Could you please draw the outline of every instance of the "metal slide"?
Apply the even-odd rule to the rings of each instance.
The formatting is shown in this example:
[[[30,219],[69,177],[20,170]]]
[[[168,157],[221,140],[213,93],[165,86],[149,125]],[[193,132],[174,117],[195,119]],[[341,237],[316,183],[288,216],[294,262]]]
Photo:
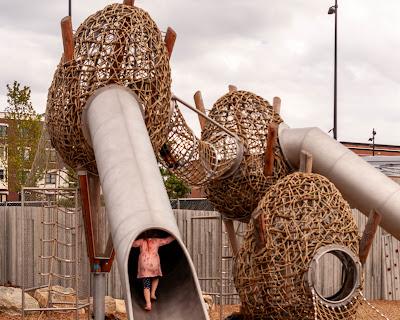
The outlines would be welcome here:
[[[322,131],[318,128],[308,128],[292,129],[282,123],[279,128],[279,142],[286,159],[293,168],[298,168],[300,160],[300,152],[303,150],[312,154],[313,158],[313,172],[318,173],[326,177],[332,181],[352,207],[356,208],[363,212],[365,215],[369,215],[371,210],[375,210],[382,215],[381,226],[400,241],[400,185],[395,182],[370,165],[361,158]]]
[[[111,85],[97,91],[89,100],[83,114],[83,123],[85,135],[94,150],[113,240],[120,277],[125,296],[127,313],[130,320],[153,319],[196,320],[208,319],[194,267],[187,251],[181,239],[146,128],[140,103],[134,94],[121,86]],[[160,249],[163,273],[158,292],[159,297],[151,312],[144,311],[143,287],[136,280],[137,261],[138,251],[130,246],[140,233],[149,229],[156,229],[164,231],[174,236],[176,241]]]

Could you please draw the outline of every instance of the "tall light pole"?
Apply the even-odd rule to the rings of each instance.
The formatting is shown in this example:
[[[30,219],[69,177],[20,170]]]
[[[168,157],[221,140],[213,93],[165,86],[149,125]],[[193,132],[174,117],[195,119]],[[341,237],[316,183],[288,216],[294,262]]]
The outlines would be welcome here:
[[[72,16],[72,13],[71,2],[73,0],[69,0],[68,5],[68,15],[71,16]]]
[[[338,9],[337,0],[335,0],[335,5],[330,7],[328,11],[328,14],[334,14],[335,16],[335,20],[334,51],[334,117],[333,136],[336,141],[337,139],[337,13]]]
[[[374,157],[375,153],[375,138],[376,132],[374,128],[373,127],[372,134],[372,138],[369,138],[369,141],[372,141],[372,154]]]

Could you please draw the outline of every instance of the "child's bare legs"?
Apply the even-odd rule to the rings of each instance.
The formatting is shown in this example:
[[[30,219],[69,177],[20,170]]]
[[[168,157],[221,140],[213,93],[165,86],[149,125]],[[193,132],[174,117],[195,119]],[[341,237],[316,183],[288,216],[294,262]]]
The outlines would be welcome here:
[[[156,296],[156,291],[158,286],[159,280],[159,279],[160,278],[156,277],[152,279],[151,290],[151,299],[155,300],[157,299]]]
[[[146,288],[144,290],[144,296],[146,303],[145,309],[149,311],[151,310],[151,302],[150,293],[150,289]]]
[[[151,310],[151,306],[150,289],[151,285],[150,284],[150,278],[144,278],[143,281],[144,291],[144,296],[146,304],[144,308],[145,308],[145,310],[149,311]]]

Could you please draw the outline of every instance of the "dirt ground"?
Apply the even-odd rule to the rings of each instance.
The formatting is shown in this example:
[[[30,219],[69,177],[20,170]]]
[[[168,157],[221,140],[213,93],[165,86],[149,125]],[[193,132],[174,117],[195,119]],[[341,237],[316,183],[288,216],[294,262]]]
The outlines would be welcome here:
[[[369,302],[374,306],[391,320],[400,320],[400,301],[386,301],[378,300]],[[45,312],[40,318],[39,314],[27,316],[26,319],[31,320],[42,320],[46,319],[63,320],[71,320],[75,319],[73,315],[69,314],[50,314],[46,315]],[[361,312],[364,315],[358,320],[362,320],[369,316],[378,319],[380,318],[376,312],[367,306],[363,306]],[[233,313],[239,311],[239,305],[224,305],[223,308],[223,319]],[[220,310],[218,305],[213,308],[210,314],[210,320],[220,320]],[[14,320],[21,319],[21,316],[13,317],[0,314],[0,320]],[[87,316],[81,316],[80,320],[81,319],[87,319]]]

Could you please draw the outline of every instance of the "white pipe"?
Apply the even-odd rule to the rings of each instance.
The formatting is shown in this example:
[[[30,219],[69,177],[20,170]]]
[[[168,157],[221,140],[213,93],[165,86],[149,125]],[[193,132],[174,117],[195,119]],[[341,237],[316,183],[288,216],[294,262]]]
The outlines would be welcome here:
[[[176,222],[163,182],[144,121],[140,103],[135,95],[127,89],[116,85],[111,85],[98,90],[89,100],[86,105],[83,117],[83,127],[86,137],[93,147],[103,192],[122,285],[125,295],[126,308],[129,319],[152,319],[152,315],[160,319],[208,319],[195,271],[189,255],[181,239]],[[169,279],[176,279],[182,283],[171,283],[166,287],[164,295],[154,304],[155,308],[149,313],[143,310],[143,305],[134,299],[136,293],[130,289],[128,262],[132,243],[142,231],[153,228],[164,230],[176,238],[182,259],[170,262],[176,266],[173,274]],[[168,277],[163,277],[160,282],[160,286],[169,282]],[[138,297],[143,296],[143,290],[136,288],[139,293]]]
[[[389,178],[373,167],[361,158],[335,140],[330,137],[318,128],[308,128],[292,129],[282,123],[279,128],[279,142],[286,159],[294,169],[299,168],[299,155],[302,150],[309,152],[313,155],[313,171],[326,177],[333,182],[351,206],[358,209],[368,216],[369,212],[374,209],[382,215],[381,226],[395,237],[400,240],[400,186]]]

